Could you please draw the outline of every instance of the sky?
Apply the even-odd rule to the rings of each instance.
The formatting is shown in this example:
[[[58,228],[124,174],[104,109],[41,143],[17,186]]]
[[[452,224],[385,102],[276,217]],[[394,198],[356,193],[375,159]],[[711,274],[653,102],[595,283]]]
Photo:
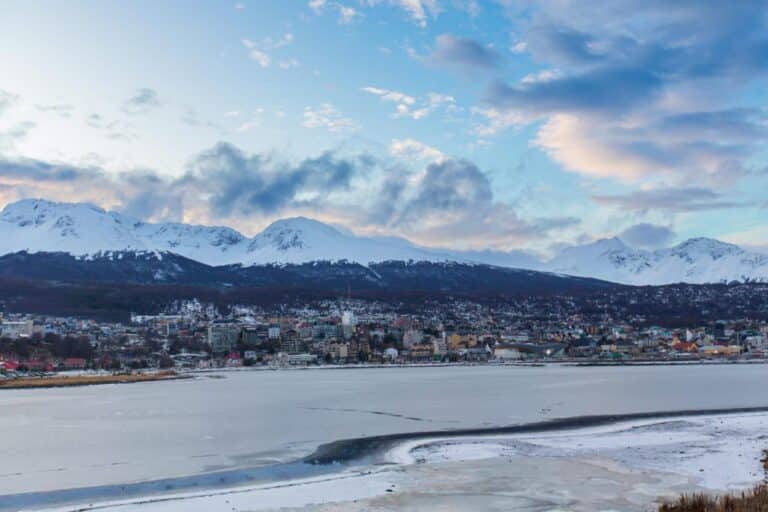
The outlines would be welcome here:
[[[550,256],[562,247],[617,235],[635,248],[654,249],[703,235],[751,247],[768,247],[768,168],[766,99],[768,79],[768,5],[763,1],[669,0],[415,0],[69,1],[4,0],[0,31],[0,206],[30,196],[65,202],[86,201],[145,220],[231,226],[251,236],[276,219],[304,215],[366,235],[403,236],[421,245],[462,249],[526,250]]]

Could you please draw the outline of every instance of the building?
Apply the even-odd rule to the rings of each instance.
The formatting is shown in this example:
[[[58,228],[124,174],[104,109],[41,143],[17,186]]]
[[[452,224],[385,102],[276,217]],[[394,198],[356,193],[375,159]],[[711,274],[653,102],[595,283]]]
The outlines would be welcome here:
[[[9,320],[3,321],[0,325],[0,336],[8,338],[15,339],[22,337],[30,337],[34,331],[34,324],[33,320],[29,319],[30,320],[8,321]]]
[[[443,357],[447,355],[448,351],[448,346],[444,336],[437,338],[433,338],[432,342],[433,348],[433,354],[436,356]]]
[[[329,353],[332,359],[337,361],[342,360],[346,360],[350,355],[348,343],[331,343],[329,349]]]
[[[214,321],[208,328],[208,342],[211,347],[211,351],[215,354],[222,354],[230,352],[237,344],[241,329],[238,324],[230,321]]]
[[[423,337],[422,331],[411,329],[404,332],[403,338],[403,346],[406,348],[410,348],[414,345],[421,344]]]
[[[424,344],[413,345],[410,349],[410,355],[411,359],[417,360],[421,360],[432,359],[433,355],[433,346],[430,342],[429,344],[423,343]]]
[[[522,343],[499,343],[494,348],[494,358],[501,360],[522,360],[531,359],[535,360],[542,359],[559,358],[564,356],[566,345],[561,343],[546,343],[542,344]]]
[[[264,343],[268,338],[268,328],[265,324],[252,326],[243,327],[241,335],[243,344],[249,346],[255,346]]]

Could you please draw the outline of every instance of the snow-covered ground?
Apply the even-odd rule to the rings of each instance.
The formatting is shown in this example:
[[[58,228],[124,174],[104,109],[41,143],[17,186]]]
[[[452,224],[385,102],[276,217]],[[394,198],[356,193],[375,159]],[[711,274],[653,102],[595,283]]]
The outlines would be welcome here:
[[[77,510],[105,510],[109,512],[182,512],[288,510],[334,511],[339,510],[510,510],[524,507],[528,510],[650,510],[660,497],[669,497],[685,491],[722,491],[748,487],[762,480],[761,453],[768,445],[768,413],[646,420],[555,433],[419,440],[402,443],[383,455],[388,464],[378,465],[368,471],[346,472],[332,476],[226,490],[185,494],[87,506],[53,509],[57,512]]]
[[[411,462],[432,463],[460,460],[474,460],[515,455],[531,457],[607,458],[631,469],[672,473],[686,477],[697,486],[715,491],[729,490],[750,487],[763,478],[761,462],[762,451],[768,448],[768,414],[753,414],[695,417],[625,423],[612,426],[551,434],[528,436],[505,436],[468,439],[448,439],[434,441],[428,444],[414,442],[400,446],[391,452],[392,459],[402,464]]]
[[[106,510],[110,512],[126,512],[130,511],[197,512],[234,511],[238,510],[259,511],[275,510],[360,500],[377,496],[397,488],[400,475],[396,472],[384,470],[373,471],[342,473],[333,476],[289,481],[279,483],[225,490],[193,493],[172,494],[167,496],[138,499],[125,502],[118,501],[104,503],[47,509],[46,512],[68,512],[92,510]]]

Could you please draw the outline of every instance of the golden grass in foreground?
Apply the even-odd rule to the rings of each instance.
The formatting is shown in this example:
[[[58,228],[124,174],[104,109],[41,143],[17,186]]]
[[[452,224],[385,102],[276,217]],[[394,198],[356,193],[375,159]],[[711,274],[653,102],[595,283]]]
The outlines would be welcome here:
[[[768,512],[768,449],[764,449],[761,461],[764,474],[763,483],[755,487],[750,491],[746,491],[739,494],[730,494],[719,496],[710,496],[702,494],[684,495],[680,497],[674,502],[662,504],[659,508],[659,512]]]
[[[13,389],[36,388],[77,386],[103,384],[143,382],[183,378],[171,370],[166,372],[162,372],[143,374],[123,374],[101,375],[54,376],[36,377],[27,377],[0,381],[0,389]]]
[[[768,512],[768,485],[759,485],[750,491],[746,491],[739,494],[716,496],[710,496],[699,494],[681,496],[674,502],[664,504],[659,507],[659,512]]]

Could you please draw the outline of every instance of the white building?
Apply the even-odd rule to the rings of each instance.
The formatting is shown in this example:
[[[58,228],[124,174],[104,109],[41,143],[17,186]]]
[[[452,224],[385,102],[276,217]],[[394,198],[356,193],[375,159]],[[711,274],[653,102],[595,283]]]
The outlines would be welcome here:
[[[9,320],[3,321],[0,325],[0,336],[15,339],[22,337],[30,337],[34,331],[34,322],[31,320],[7,321]]]

